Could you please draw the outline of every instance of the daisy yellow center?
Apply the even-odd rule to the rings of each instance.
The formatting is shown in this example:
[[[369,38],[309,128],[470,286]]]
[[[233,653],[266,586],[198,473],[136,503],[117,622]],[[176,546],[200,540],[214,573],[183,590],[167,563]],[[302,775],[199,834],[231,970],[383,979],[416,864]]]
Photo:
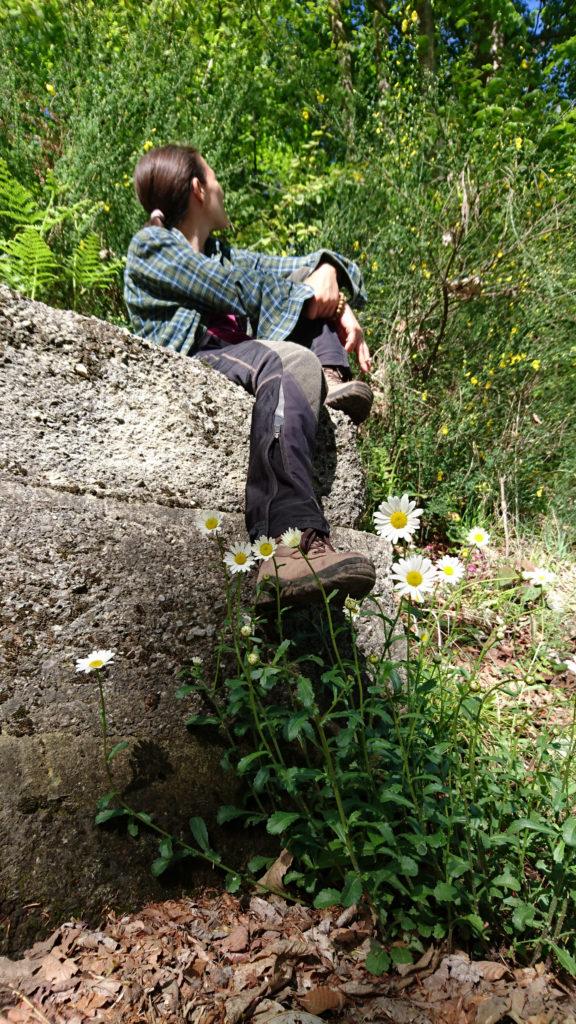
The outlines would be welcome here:
[[[400,510],[395,510],[390,516],[390,525],[396,529],[403,529],[407,525],[408,521],[408,517],[406,513]]]
[[[481,532],[476,532],[474,535],[474,540],[477,542],[481,542],[484,538],[484,534]]]
[[[448,565],[443,568],[443,570],[444,574],[448,576],[453,576],[454,574],[454,567],[449,565]]]
[[[265,556],[270,556],[273,551],[273,547],[269,542],[265,542],[260,545],[259,549],[261,554]]]
[[[246,563],[248,557],[245,552],[237,552],[234,556],[234,560],[237,564],[242,565]]]
[[[89,663],[90,668],[95,669],[102,667],[104,663],[102,659],[92,659]]]
[[[208,517],[205,521],[205,525],[206,529],[211,530],[215,529],[218,525],[218,519],[215,517]]]
[[[413,587],[417,587],[421,585],[423,581],[423,577],[421,573],[417,570],[410,570],[406,576],[406,582],[409,586]]]

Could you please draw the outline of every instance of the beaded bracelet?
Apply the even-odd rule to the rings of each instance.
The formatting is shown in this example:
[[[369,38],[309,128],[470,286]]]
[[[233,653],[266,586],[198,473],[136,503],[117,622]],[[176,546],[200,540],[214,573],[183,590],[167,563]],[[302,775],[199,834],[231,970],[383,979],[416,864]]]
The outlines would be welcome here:
[[[347,303],[346,297],[344,293],[340,291],[339,294],[338,304],[335,313],[335,318],[338,319],[341,317],[345,307]]]

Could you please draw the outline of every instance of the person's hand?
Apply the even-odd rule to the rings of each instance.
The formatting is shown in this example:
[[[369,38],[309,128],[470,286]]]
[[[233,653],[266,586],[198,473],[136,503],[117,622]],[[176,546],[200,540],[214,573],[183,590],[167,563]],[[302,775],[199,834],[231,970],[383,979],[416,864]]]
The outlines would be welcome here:
[[[355,353],[362,371],[369,372],[372,364],[369,349],[364,337],[364,333],[350,306],[347,303],[340,318],[335,324],[336,331],[343,346],[348,353]]]
[[[320,318],[329,319],[335,315],[339,300],[339,289],[336,270],[332,265],[325,263],[316,269],[304,282],[314,289],[314,297],[308,300],[304,308],[305,316],[311,320]]]

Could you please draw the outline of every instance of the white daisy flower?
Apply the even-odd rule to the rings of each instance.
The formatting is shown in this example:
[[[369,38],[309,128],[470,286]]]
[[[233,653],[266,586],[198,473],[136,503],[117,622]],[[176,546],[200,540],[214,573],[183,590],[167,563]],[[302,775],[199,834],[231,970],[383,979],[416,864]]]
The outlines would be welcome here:
[[[576,658],[565,661],[565,665],[566,669],[573,674],[576,675]]]
[[[101,669],[110,663],[114,657],[114,652],[109,650],[95,650],[90,655],[85,658],[76,659],[76,672],[80,672],[89,673]]]
[[[424,601],[424,594],[433,590],[436,579],[436,571],[430,559],[421,555],[414,555],[408,558],[403,558],[393,564],[391,572],[395,588],[401,596],[408,596],[417,601]]]
[[[224,555],[224,561],[232,573],[247,572],[254,564],[254,558],[252,552],[251,544],[246,543],[233,545]]]
[[[252,551],[255,557],[260,560],[265,561],[271,558],[275,553],[277,546],[275,539],[273,538],[262,535],[252,544]]]
[[[445,584],[454,585],[460,582],[465,574],[465,566],[457,557],[449,556],[443,556],[436,564],[436,569],[439,581]]]
[[[200,656],[193,656],[191,659],[191,664],[194,666],[198,667],[202,665],[203,663],[203,658]]]
[[[290,528],[283,532],[280,539],[282,544],[291,548],[297,548],[300,546],[302,535],[302,531],[298,528]]]
[[[222,522],[222,515],[218,512],[213,510],[209,510],[203,513],[199,513],[196,517],[195,521],[198,528],[204,535],[215,535],[220,529]]]
[[[394,543],[401,539],[410,540],[420,525],[419,520],[423,510],[416,507],[416,501],[410,501],[408,495],[404,494],[401,498],[397,496],[388,496],[387,501],[382,501],[373,517],[376,534]]]
[[[523,579],[529,582],[534,586],[546,586],[552,582],[556,577],[555,573],[543,567],[537,567],[533,570],[525,571],[522,574]]]
[[[251,651],[247,656],[247,660],[250,665],[254,666],[258,665],[260,661],[260,657],[258,651]]]
[[[474,527],[468,532],[466,540],[468,544],[472,545],[478,548],[486,547],[490,542],[490,535],[487,531],[480,527]]]

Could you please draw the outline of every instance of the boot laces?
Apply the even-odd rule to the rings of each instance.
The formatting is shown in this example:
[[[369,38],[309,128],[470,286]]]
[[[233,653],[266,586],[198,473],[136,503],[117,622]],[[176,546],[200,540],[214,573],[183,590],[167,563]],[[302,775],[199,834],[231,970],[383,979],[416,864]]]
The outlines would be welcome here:
[[[323,554],[326,550],[335,551],[328,536],[313,528],[303,530],[300,547],[305,554]]]

